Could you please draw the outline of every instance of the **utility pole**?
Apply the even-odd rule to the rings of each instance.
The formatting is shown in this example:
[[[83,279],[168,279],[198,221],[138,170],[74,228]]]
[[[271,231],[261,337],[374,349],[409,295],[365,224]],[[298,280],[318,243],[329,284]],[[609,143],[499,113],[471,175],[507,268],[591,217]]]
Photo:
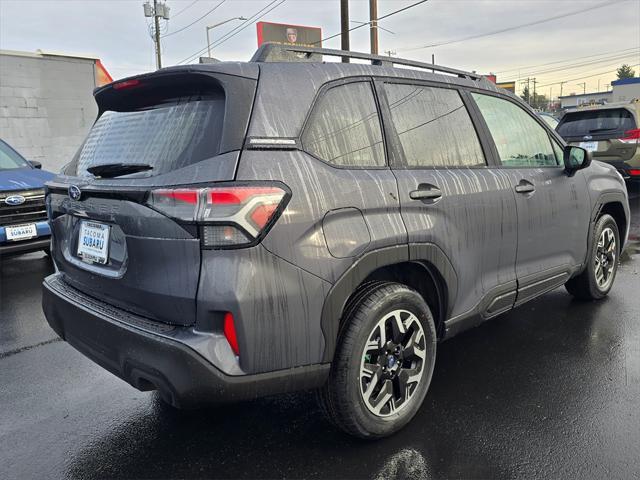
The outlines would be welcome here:
[[[562,96],[563,84],[567,83],[566,81],[562,81],[558,83],[560,83],[560,97]]]
[[[532,79],[533,87],[533,103],[534,109],[536,106],[536,101],[537,103],[536,96],[536,84],[538,83],[535,77]]]
[[[157,0],[153,0],[154,8],[154,13],[155,31],[154,33],[156,49],[156,57],[157,69],[161,69],[162,67],[161,49],[160,34],[160,28],[158,12],[157,5]]]
[[[341,49],[344,51],[350,51],[349,14],[349,0],[340,0],[341,29]],[[349,63],[350,61],[349,57],[342,57],[342,63]]]
[[[582,82],[582,83],[575,84],[579,86],[582,85],[583,87],[583,95],[586,94],[586,82]]]
[[[143,3],[144,16],[148,18],[153,17],[153,32],[150,32],[155,45],[157,70],[158,69],[162,68],[160,33],[160,19],[169,20],[170,7],[158,0],[153,0],[153,5],[150,4],[148,0],[144,5]]]
[[[378,16],[377,9],[377,0],[369,0],[370,12],[370,38],[371,54],[378,54],[378,35],[377,20]]]

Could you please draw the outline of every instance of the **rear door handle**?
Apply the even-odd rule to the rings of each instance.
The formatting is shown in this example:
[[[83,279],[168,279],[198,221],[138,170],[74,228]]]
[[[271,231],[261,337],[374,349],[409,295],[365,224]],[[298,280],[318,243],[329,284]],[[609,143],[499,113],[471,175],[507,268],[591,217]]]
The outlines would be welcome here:
[[[432,188],[427,188],[415,190],[409,193],[409,197],[414,200],[436,200],[442,197],[442,192],[439,188],[435,187],[430,187]]]
[[[515,187],[515,191],[518,193],[530,193],[535,191],[535,189],[534,185],[530,182],[526,180],[521,180],[519,184]]]

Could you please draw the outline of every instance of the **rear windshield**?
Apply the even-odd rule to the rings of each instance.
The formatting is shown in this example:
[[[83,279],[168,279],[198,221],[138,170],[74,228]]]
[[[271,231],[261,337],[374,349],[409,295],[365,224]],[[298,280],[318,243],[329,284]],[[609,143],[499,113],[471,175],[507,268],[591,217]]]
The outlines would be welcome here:
[[[105,111],[97,120],[70,166],[73,171],[69,173],[81,176],[92,176],[86,169],[94,166],[117,163],[130,164],[146,164],[152,167],[151,170],[119,177],[126,178],[156,175],[177,169],[214,156],[218,153],[225,107],[223,94],[216,97],[190,96],[167,100],[159,104],[148,106],[130,111]]]
[[[570,112],[565,115],[557,128],[558,133],[564,137],[576,137],[588,135],[601,135],[605,136],[616,137],[628,130],[635,129],[635,121],[631,113],[623,108],[618,109],[608,109],[574,112]]]

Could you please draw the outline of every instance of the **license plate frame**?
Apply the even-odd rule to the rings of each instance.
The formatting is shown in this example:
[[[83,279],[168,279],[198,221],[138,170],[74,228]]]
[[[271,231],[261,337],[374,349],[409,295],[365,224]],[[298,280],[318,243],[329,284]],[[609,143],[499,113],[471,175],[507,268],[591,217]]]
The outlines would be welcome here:
[[[109,260],[109,251],[110,225],[94,221],[82,220],[78,232],[78,242],[76,254],[83,261],[91,264],[96,263],[102,265],[106,265]]]
[[[590,152],[594,152],[598,151],[598,142],[596,141],[591,141],[587,142],[580,142],[579,146]]]
[[[36,224],[34,223],[30,223],[28,224],[24,224],[8,226],[5,227],[5,234],[8,241],[19,241],[26,240],[34,238],[38,236]]]

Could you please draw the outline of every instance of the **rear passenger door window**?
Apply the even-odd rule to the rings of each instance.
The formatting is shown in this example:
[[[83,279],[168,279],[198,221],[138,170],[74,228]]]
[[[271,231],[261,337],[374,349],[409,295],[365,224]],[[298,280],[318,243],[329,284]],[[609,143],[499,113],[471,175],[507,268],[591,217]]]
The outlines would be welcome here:
[[[485,166],[485,160],[479,140],[469,115],[458,91],[453,89],[404,84],[385,84],[385,90],[391,114],[391,119],[397,133],[404,156],[406,166],[415,168],[470,167]]]
[[[325,91],[317,101],[302,137],[303,148],[316,157],[336,166],[345,167],[385,167],[385,158],[382,131],[377,106],[370,81],[349,83],[333,87]]]
[[[512,167],[533,167],[556,166],[560,165],[552,147],[548,133],[532,116],[519,106],[510,101],[489,95],[471,93],[481,112],[493,138],[502,165]]]

